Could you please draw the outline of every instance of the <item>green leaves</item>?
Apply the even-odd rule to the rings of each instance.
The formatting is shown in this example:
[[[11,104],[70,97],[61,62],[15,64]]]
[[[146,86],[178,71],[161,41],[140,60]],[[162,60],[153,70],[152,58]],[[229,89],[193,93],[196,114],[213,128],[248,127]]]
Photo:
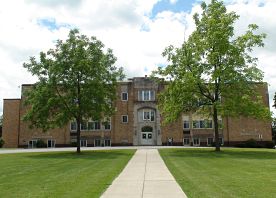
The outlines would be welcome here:
[[[105,49],[103,43],[94,37],[89,38],[85,35],[81,35],[77,29],[71,30],[66,41],[58,40],[56,44],[55,49],[51,49],[46,52],[41,52],[38,61],[32,56],[29,62],[22,64],[35,76],[40,80],[28,91],[25,94],[26,99],[25,104],[30,106],[30,110],[24,115],[24,120],[30,121],[31,125],[46,130],[67,124],[70,120],[96,118],[98,119],[106,115],[110,116],[113,113],[114,109],[110,102],[114,100],[116,95],[117,80],[124,77],[122,68],[115,67],[116,58],[113,54],[111,49]]]
[[[227,12],[226,8],[223,3],[217,0],[212,0],[209,5],[203,2],[201,6],[203,11],[201,15],[195,13],[194,18],[196,29],[184,43],[180,48],[170,46],[165,49],[162,55],[166,57],[169,62],[168,66],[164,68],[159,68],[158,71],[153,72],[153,76],[161,76],[165,78],[170,78],[174,81],[168,83],[164,92],[160,94],[159,101],[159,105],[164,116],[165,120],[169,122],[178,118],[183,112],[196,111],[204,111],[212,116],[214,113],[214,109],[218,109],[218,114],[224,116],[229,115],[233,116],[242,115],[254,117],[267,118],[271,117],[268,109],[260,98],[259,88],[264,84],[257,84],[263,80],[263,72],[257,68],[257,58],[251,56],[250,52],[256,47],[262,47],[265,34],[254,34],[258,27],[256,24],[250,24],[245,34],[237,37],[234,36],[234,23],[240,17],[233,12]],[[196,101],[201,101],[199,106]]]

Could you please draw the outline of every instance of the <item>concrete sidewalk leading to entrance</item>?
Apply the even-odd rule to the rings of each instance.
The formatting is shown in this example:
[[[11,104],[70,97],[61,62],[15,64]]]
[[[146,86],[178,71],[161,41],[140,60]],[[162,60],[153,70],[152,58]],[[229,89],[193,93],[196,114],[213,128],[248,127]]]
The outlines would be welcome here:
[[[104,193],[101,198],[150,198],[183,198],[187,197],[173,177],[167,168],[160,156],[157,149],[138,149],[135,154],[124,169]]]

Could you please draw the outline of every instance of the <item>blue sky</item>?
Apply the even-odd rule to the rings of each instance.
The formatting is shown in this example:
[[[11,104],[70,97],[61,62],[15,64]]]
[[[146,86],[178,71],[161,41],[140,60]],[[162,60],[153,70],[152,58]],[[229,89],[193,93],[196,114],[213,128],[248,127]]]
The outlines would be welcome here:
[[[197,1],[195,0],[180,0],[174,1],[166,0],[162,0],[158,2],[157,2],[154,6],[152,10],[151,17],[153,17],[153,18],[159,13],[164,11],[179,12],[190,12],[193,4]]]

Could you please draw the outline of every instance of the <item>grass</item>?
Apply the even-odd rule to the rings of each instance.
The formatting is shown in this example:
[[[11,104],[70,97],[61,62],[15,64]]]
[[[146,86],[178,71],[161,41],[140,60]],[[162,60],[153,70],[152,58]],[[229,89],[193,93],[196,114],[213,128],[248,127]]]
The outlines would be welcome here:
[[[135,152],[135,150],[114,150],[104,151],[84,151],[79,155],[72,152],[59,152],[37,153],[11,154],[0,154],[0,191],[1,197],[49,197],[53,198],[72,197],[99,197],[115,178],[122,170]]]
[[[183,190],[189,198],[203,197],[206,198],[232,198],[236,197],[247,198],[257,197],[262,198],[276,197],[276,151],[272,149],[237,149],[223,148],[221,152],[214,152],[214,148],[210,149],[160,149],[159,151],[167,166]]]

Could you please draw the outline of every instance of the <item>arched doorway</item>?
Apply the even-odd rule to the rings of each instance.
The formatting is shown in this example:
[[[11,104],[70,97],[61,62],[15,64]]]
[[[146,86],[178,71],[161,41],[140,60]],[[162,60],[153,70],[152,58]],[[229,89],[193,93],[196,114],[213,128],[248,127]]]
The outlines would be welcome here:
[[[144,145],[153,145],[153,128],[150,126],[144,126],[143,128],[142,126],[141,133],[141,144]]]

